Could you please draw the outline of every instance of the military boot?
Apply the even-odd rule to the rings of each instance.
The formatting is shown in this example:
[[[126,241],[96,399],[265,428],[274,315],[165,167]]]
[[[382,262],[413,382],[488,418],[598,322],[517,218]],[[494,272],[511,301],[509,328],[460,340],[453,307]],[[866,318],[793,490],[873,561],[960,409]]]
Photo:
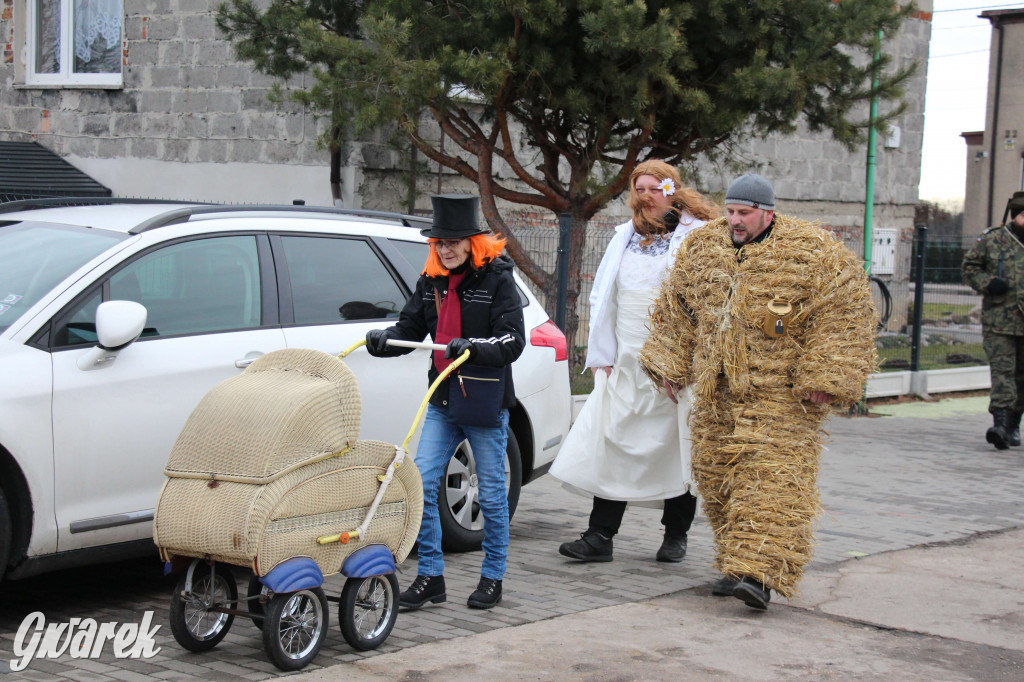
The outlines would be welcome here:
[[[1009,437],[1010,427],[1009,422],[1010,418],[1010,414],[1008,410],[1003,409],[993,411],[993,426],[988,429],[986,433],[986,441],[994,445],[999,450],[1003,450],[1009,448]]]
[[[1021,446],[1020,433],[1020,426],[1021,418],[1023,413],[1020,411],[1010,411],[1009,415],[1007,441],[1010,446]]]

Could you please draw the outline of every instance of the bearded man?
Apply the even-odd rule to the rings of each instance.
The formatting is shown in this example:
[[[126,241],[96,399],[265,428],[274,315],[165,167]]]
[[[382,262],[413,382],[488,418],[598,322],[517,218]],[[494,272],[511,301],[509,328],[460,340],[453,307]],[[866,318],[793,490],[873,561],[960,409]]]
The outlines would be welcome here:
[[[733,595],[755,609],[766,610],[772,589],[789,598],[811,556],[812,526],[820,508],[817,481],[823,422],[833,406],[846,406],[860,400],[866,379],[876,366],[874,335],[877,317],[863,264],[833,235],[816,224],[775,213],[775,195],[769,180],[749,173],[732,182],[725,197],[726,216],[693,231],[681,249],[652,309],[651,332],[639,358],[645,372],[672,397],[686,386],[693,388],[694,404],[691,414],[692,466],[705,513],[715,531],[716,565],[725,575],[712,588],[716,596]]]

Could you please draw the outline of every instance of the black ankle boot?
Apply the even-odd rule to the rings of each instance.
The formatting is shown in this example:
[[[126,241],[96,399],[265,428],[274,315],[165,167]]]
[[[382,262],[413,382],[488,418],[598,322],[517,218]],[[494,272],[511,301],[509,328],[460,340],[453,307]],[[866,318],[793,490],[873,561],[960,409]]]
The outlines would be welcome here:
[[[993,426],[988,429],[986,433],[986,441],[994,445],[999,450],[1003,450],[1009,448],[1009,424],[1010,414],[1008,410],[996,410],[992,412],[993,420]]]
[[[741,600],[749,607],[759,610],[766,610],[767,606],[770,601],[770,588],[754,578],[748,577],[743,577],[741,581],[737,583],[734,589],[733,596]]]
[[[470,608],[483,609],[488,609],[492,608],[502,600],[502,580],[499,580],[481,577],[476,589],[468,599],[467,603]]]
[[[613,543],[611,538],[596,530],[590,529],[581,534],[581,539],[559,545],[559,553],[565,556],[583,561],[594,562],[612,562]]]
[[[446,601],[446,588],[443,576],[428,576],[418,575],[409,588],[401,593],[399,599],[399,606],[411,610],[420,608],[427,603],[441,603]]]
[[[663,542],[656,555],[656,560],[660,562],[668,562],[677,563],[682,561],[686,554],[687,546],[687,534],[671,535],[666,533],[664,537]]]
[[[714,583],[712,584],[711,593],[714,596],[732,596],[735,588],[739,581],[726,575],[722,577]]]
[[[1024,414],[1020,411],[1009,411],[1008,425],[1007,442],[1009,446],[1021,446],[1020,431],[1020,425],[1022,414]]]

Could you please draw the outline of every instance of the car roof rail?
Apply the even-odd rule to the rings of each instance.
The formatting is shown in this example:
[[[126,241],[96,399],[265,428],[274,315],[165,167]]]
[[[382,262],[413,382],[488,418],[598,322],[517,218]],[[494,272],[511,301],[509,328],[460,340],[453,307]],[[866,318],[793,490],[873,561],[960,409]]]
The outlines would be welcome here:
[[[254,204],[226,205],[206,205],[185,207],[169,211],[144,221],[129,231],[132,235],[156,228],[186,222],[193,216],[202,216],[222,213],[255,212],[271,212],[308,213],[385,219],[400,222],[403,226],[421,229],[430,228],[433,220],[428,217],[410,215],[393,212],[298,205],[266,205]]]
[[[0,203],[0,213],[34,210],[57,207],[68,207],[94,205],[133,204],[171,204],[194,203],[206,203],[204,202],[183,202],[179,200],[148,199],[136,198],[90,197],[75,197],[44,197],[18,200]]]
[[[400,222],[403,226],[424,229],[432,227],[432,218],[423,216],[417,216],[395,212],[300,205],[220,204],[196,201],[156,199],[102,197],[51,197],[19,200],[0,204],[0,214],[57,207],[124,204],[176,205],[187,204],[191,205],[167,211],[144,221],[130,230],[129,234],[137,234],[152,229],[188,221],[191,216],[248,211],[265,212],[311,213],[383,219]]]
[[[253,211],[327,214],[334,215],[386,219],[400,222],[405,227],[428,228],[432,226],[432,218],[423,216],[416,216],[394,212],[321,206],[291,205],[275,205],[243,204],[241,205],[222,205],[204,206],[192,209],[193,215],[204,215],[225,212]]]

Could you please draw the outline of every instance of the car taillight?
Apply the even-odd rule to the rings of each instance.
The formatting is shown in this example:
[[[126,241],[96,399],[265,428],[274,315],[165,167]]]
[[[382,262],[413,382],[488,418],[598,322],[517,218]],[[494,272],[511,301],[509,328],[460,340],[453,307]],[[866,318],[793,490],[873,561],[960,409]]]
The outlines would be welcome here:
[[[563,333],[552,321],[549,320],[541,325],[533,329],[530,334],[530,343],[535,346],[550,347],[554,348],[555,352],[555,361],[568,360],[567,344],[566,339]]]

